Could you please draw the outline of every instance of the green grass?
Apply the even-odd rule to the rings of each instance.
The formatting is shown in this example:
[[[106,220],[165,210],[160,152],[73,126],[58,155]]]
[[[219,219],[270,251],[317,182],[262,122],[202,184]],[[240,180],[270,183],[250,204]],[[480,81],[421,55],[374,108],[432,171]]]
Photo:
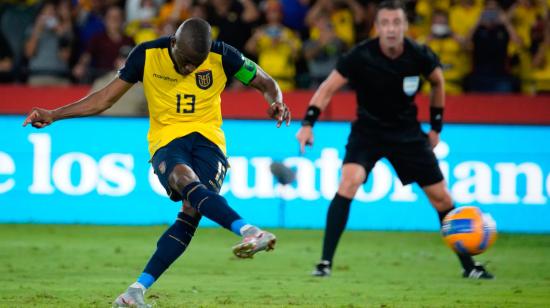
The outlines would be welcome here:
[[[275,230],[279,240],[277,249],[272,253],[258,255],[252,260],[239,260],[231,256],[229,248],[239,239],[226,231],[219,229],[200,229],[187,253],[175,263],[147,294],[147,301],[156,303],[156,307],[438,307],[550,307],[550,235],[517,235],[501,234],[493,248],[477,259],[490,262],[489,266],[498,278],[493,281],[474,281],[460,278],[457,260],[434,233],[364,232],[346,232],[336,258],[337,263],[332,278],[320,279],[309,276],[313,264],[319,259],[322,231],[300,230]],[[0,225],[0,307],[109,307],[112,300],[132,282],[141,271],[164,227],[51,226],[38,225]]]

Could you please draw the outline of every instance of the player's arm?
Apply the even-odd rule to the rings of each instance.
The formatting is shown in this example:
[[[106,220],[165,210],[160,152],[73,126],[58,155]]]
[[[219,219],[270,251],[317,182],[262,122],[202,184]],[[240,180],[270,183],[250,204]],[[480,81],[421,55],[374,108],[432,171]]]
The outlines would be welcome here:
[[[269,116],[277,121],[277,127],[281,126],[282,122],[286,122],[287,126],[290,124],[291,116],[289,109],[284,103],[281,90],[275,80],[264,71],[255,63],[233,47],[220,41],[213,42],[213,49],[222,54],[222,61],[224,70],[227,76],[232,76],[245,85],[258,89],[263,95],[265,99],[270,105],[268,112]]]
[[[296,136],[300,145],[300,152],[304,154],[306,145],[313,145],[313,133],[312,129],[315,123],[318,119],[321,113],[329,104],[334,94],[346,84],[349,81],[335,69],[330,74],[324,82],[320,86],[314,94],[309,103],[309,105],[301,127]]]
[[[290,109],[284,103],[282,93],[276,81],[270,76],[260,67],[253,63],[256,67],[256,72],[255,76],[248,85],[261,91],[266,101],[270,104],[270,108],[268,110],[268,115],[272,118],[277,120],[277,127],[281,126],[282,122],[286,122],[287,127],[290,123],[291,119]]]
[[[145,59],[145,47],[142,45],[137,45],[129,55],[124,66],[119,72],[118,76],[103,88],[77,101],[54,110],[50,110],[39,108],[34,108],[24,121],[23,126],[31,123],[33,127],[42,128],[58,120],[69,118],[89,116],[99,114],[110,107],[138,81],[142,81]]]
[[[54,122],[62,119],[95,115],[100,113],[112,106],[127,90],[131,88],[133,84],[125,81],[117,77],[103,88],[77,101],[53,110],[50,110],[34,107],[25,120],[23,126],[30,124],[36,128],[42,128],[47,126]]]
[[[431,85],[430,100],[430,119],[431,129],[428,134],[431,145],[434,147],[439,143],[439,135],[442,129],[443,121],[443,114],[445,103],[445,89],[444,91],[445,81],[443,75],[442,69],[440,67],[436,67],[431,73],[428,77],[428,81],[429,81]]]

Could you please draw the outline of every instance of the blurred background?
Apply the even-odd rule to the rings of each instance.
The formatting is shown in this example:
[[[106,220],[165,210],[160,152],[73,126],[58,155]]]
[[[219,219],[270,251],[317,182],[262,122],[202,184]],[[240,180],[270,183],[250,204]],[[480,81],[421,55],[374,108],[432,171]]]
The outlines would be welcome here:
[[[381,159],[355,197],[346,229],[368,231],[346,232],[340,246],[333,278],[319,282],[308,275],[318,257],[328,205],[337,190],[347,137],[356,112],[355,92],[346,89],[336,94],[315,128],[315,144],[301,155],[295,136],[313,92],[333,68],[339,56],[361,40],[374,37],[375,0],[106,0],[12,1],[0,0],[0,265],[0,307],[106,307],[142,268],[167,224],[172,224],[181,205],[171,202],[150,168],[146,137],[149,123],[142,85],[137,84],[102,116],[65,120],[40,130],[20,126],[32,107],[54,108],[75,101],[113,79],[134,45],[163,36],[172,35],[181,21],[195,15],[210,21],[214,36],[232,45],[257,62],[278,81],[294,117],[290,127],[277,128],[266,116],[267,105],[260,93],[230,80],[221,100],[230,166],[221,191],[231,206],[250,222],[275,231],[279,241],[276,253],[263,255],[253,262],[234,262],[228,249],[237,239],[221,228],[202,228],[188,253],[161,280],[146,299],[162,307],[296,307],[549,307],[550,300],[550,42],[549,0],[406,0],[410,37],[429,46],[440,56],[446,80],[445,125],[435,152],[456,206],[475,205],[494,216],[499,234],[495,246],[477,260],[491,263],[488,267],[499,279],[486,283],[459,280],[459,270],[451,253],[441,242],[437,215],[417,185],[402,185],[388,161]],[[417,98],[419,120],[429,129],[428,87],[423,85]],[[213,222],[202,218],[200,226],[215,227]]]
[[[373,24],[377,1],[369,0],[104,0],[4,1],[0,5],[0,82],[36,85],[101,84],[110,79],[123,62],[132,46],[148,40],[173,34],[178,25],[187,18],[197,16],[208,20],[213,27],[213,36],[232,45],[260,64],[266,71],[277,79],[284,91],[299,89],[314,89],[329,73],[338,57],[355,43],[375,35]],[[430,46],[440,57],[444,67],[448,93],[481,92],[520,93],[531,95],[550,91],[550,26],[547,0],[406,0],[405,4],[410,25],[408,36]],[[237,89],[242,86],[238,83],[230,83],[229,88]]]
[[[234,46],[253,59],[278,81],[296,120],[289,128],[275,129],[272,121],[266,121],[266,107],[261,94],[229,80],[222,104],[231,167],[221,192],[238,211],[260,225],[297,228],[323,228],[327,205],[336,191],[350,121],[355,118],[355,99],[353,91],[345,90],[336,95],[316,127],[316,145],[301,156],[294,136],[313,92],[334,67],[339,56],[358,42],[376,35],[373,27],[376,1],[364,0],[83,0],[29,1],[2,1],[0,7],[0,131],[0,223],[162,224],[171,222],[179,207],[169,203],[148,164],[146,137],[148,127],[147,108],[141,85],[137,83],[105,116],[61,122],[42,130],[20,127],[26,113],[34,106],[54,108],[73,101],[104,85],[113,78],[133,46],[142,42],[173,34],[182,21],[195,15],[211,22],[214,36]],[[408,36],[428,45],[441,57],[446,79],[447,102],[442,142],[436,151],[456,204],[476,205],[493,214],[501,231],[550,233],[550,33],[550,25],[547,0],[419,0],[405,2],[410,26]],[[417,186],[402,186],[389,163],[383,159],[377,166],[357,196],[354,211],[348,226],[353,229],[397,230],[438,230],[436,215]],[[271,163],[282,163],[296,174],[292,183],[281,183],[270,169]],[[417,98],[420,121],[429,121],[427,89],[425,84]]]

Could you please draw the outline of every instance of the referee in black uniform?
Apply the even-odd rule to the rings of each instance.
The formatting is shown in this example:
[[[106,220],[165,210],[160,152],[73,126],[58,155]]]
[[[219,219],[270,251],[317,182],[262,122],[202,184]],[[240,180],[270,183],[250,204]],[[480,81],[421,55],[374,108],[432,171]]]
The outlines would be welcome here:
[[[375,22],[379,38],[361,42],[341,58],[336,67],[313,95],[297,138],[303,152],[306,145],[313,145],[313,127],[321,112],[329,103],[334,93],[348,83],[356,91],[357,107],[357,119],[353,122],[347,145],[342,170],[342,177],[337,192],[328,209],[322,257],[313,273],[316,277],[330,275],[335,250],[347,222],[351,202],[358,189],[367,179],[368,175],[377,161],[385,156],[390,161],[404,185],[415,182],[420,185],[439,215],[440,221],[453,209],[453,203],[437,161],[432,149],[439,143],[444,105],[444,79],[438,58],[429,48],[404,37],[408,25],[404,9],[400,1],[388,0],[379,5]],[[430,116],[431,129],[427,135],[422,131],[417,118],[417,109],[414,99],[420,84],[421,75],[431,83]],[[458,255],[463,270],[463,277],[478,279],[490,279],[494,277],[480,264],[476,263],[470,255]]]

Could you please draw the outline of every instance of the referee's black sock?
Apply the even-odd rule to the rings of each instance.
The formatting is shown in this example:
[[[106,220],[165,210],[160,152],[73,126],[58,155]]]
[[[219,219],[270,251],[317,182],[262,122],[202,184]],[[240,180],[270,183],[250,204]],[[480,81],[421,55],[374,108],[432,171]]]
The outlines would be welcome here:
[[[457,253],[456,254],[463,268],[466,272],[470,272],[474,267],[475,266],[475,262],[471,256]],[[447,214],[453,210],[454,206],[453,207],[447,210],[445,210],[441,212],[438,211],[439,221],[440,221],[440,225],[442,225],[443,220]]]
[[[342,196],[337,193],[330,204],[327,214],[326,224],[323,245],[322,260],[328,261],[332,264],[333,257],[340,238],[345,228],[349,216],[350,206],[352,200]]]
[[[149,288],[163,273],[185,250],[189,244],[192,238],[200,220],[200,218],[194,218],[182,212],[180,212],[177,219],[174,224],[170,226],[160,238],[157,243],[157,249],[149,261],[140,277],[138,278],[138,282],[147,288]]]

